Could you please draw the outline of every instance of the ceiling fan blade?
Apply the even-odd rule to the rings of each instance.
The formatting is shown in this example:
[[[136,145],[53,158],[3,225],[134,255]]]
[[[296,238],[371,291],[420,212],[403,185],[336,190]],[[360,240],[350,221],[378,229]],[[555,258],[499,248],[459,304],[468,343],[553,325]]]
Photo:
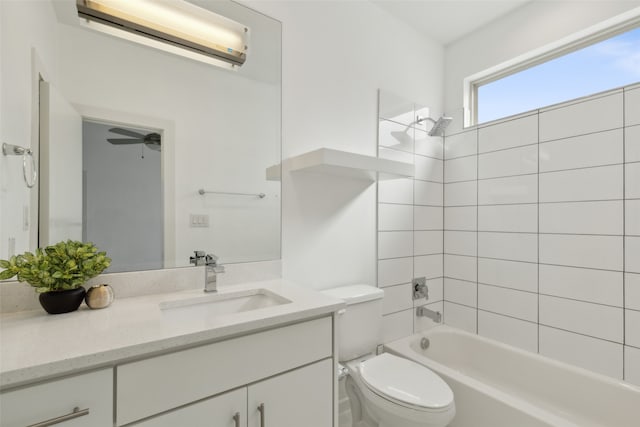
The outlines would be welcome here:
[[[139,139],[107,139],[108,142],[115,145],[124,145],[139,144],[143,143],[143,140]]]
[[[160,152],[161,150],[161,148],[160,144],[152,143],[146,143],[146,145],[149,149]]]
[[[112,128],[108,131],[122,135],[138,138],[144,139],[146,135],[133,131],[127,129],[119,128]]]

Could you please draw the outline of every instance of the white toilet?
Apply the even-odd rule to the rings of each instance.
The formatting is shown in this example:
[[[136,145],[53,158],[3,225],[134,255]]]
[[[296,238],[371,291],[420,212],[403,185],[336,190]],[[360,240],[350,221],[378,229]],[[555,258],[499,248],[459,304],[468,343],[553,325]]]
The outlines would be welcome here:
[[[354,285],[322,291],[326,294],[345,301],[347,308],[340,316],[337,325],[340,362],[346,365],[349,374],[345,386],[351,409],[353,427],[443,427],[449,424],[455,415],[454,395],[448,385],[437,375],[428,368],[407,359],[386,353],[375,356],[376,345],[381,341],[382,321],[382,304],[383,290],[365,285]]]

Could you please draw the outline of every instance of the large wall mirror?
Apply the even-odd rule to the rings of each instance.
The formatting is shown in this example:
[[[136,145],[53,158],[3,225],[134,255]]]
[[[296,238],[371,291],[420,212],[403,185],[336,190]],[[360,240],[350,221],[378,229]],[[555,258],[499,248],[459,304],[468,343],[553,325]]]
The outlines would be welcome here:
[[[25,2],[4,2],[1,15],[4,22],[26,20],[3,28],[4,51],[18,55],[18,49],[31,50],[32,92],[36,91],[38,110],[33,113],[40,135],[34,148],[40,174],[37,186],[28,191],[23,181],[21,160],[2,159],[8,170],[2,172],[3,207],[0,258],[69,238],[93,242],[114,260],[108,272],[143,270],[187,266],[194,249],[216,254],[222,264],[280,259],[280,181],[267,179],[265,169],[280,162],[281,146],[281,23],[230,0],[190,0],[197,5],[241,23],[251,29],[246,63],[236,70],[224,69],[91,30],[79,24],[75,0],[45,0]],[[51,39],[49,52],[24,42],[34,30]],[[11,88],[12,72],[3,72],[2,88]],[[7,93],[18,98],[34,95]]]

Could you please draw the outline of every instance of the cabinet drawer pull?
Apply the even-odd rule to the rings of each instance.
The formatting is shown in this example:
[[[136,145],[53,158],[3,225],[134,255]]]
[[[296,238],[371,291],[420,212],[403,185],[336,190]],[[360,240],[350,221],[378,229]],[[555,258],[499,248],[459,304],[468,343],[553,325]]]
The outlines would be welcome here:
[[[72,412],[61,416],[27,426],[28,427],[46,427],[61,423],[65,421],[71,420],[77,418],[88,415],[89,413],[89,408],[83,409],[82,410],[78,407],[75,407]]]
[[[235,423],[235,427],[240,427],[240,413],[238,412],[236,412],[233,417],[233,419]]]
[[[257,408],[260,413],[260,427],[265,427],[265,407],[264,403],[261,403]]]

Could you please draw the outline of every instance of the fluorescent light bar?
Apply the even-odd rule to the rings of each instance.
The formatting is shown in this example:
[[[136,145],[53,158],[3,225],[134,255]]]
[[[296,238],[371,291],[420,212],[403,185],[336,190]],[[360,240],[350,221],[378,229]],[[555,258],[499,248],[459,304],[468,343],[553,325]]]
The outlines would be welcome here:
[[[192,58],[202,60],[199,56],[205,55],[204,61],[218,65],[225,64],[233,66],[240,66],[245,62],[249,30],[244,25],[182,0],[77,0],[78,15],[89,26],[104,32]]]

